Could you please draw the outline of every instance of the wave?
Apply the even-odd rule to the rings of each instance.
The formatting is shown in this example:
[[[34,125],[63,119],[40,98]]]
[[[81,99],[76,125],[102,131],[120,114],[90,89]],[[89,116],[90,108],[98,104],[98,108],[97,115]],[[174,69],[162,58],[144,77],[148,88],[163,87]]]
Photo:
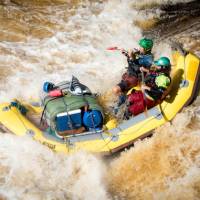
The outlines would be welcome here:
[[[122,153],[121,156],[111,163],[110,170],[108,174],[109,178],[111,194],[118,197],[118,199],[173,199],[171,200],[180,199],[199,199],[200,193],[200,148],[199,144],[200,140],[200,108],[199,110],[200,97],[194,107],[187,108],[174,119],[172,123],[169,123],[156,130],[153,137],[137,142],[134,147],[127,151]]]
[[[140,9],[186,1],[133,1],[129,0],[89,1],[68,1],[62,5],[62,0],[54,1],[31,1],[12,0],[8,1],[1,1],[0,12],[0,27],[0,101],[8,101],[13,98],[40,98],[38,93],[44,81],[58,82],[64,80],[69,80],[73,74],[94,91],[98,91],[102,93],[109,92],[111,86],[117,83],[126,65],[126,59],[117,52],[109,52],[105,50],[109,46],[117,46],[129,49],[138,46],[137,41],[143,36],[143,32],[135,22],[141,20],[151,19],[153,10],[159,15],[161,9],[149,9],[144,11]],[[0,199],[34,199],[38,200],[45,199],[96,199],[106,200],[115,199],[199,199],[200,171],[200,150],[199,146],[200,138],[199,134],[200,128],[199,98],[195,103],[182,112],[171,122],[156,130],[153,137],[137,142],[134,147],[124,152],[116,158],[105,160],[100,157],[83,152],[68,156],[61,154],[56,154],[40,144],[27,137],[18,137],[8,134],[0,134]],[[154,50],[155,58],[162,56],[170,56],[171,50],[163,38],[160,43],[156,43]],[[153,33],[158,38],[154,40],[159,41],[159,36]],[[154,25],[154,21],[147,29]],[[194,35],[199,36],[196,30]],[[182,36],[182,41],[187,41]],[[194,39],[195,45],[198,40]]]
[[[0,195],[6,199],[21,199],[19,200],[32,199],[38,200],[47,199],[58,199],[62,200],[66,199],[101,200],[109,200],[108,194],[104,182],[104,173],[105,167],[100,157],[96,157],[85,152],[79,152],[70,156],[67,156],[63,154],[56,154],[47,148],[27,137],[18,137],[8,134],[4,135],[0,135]]]

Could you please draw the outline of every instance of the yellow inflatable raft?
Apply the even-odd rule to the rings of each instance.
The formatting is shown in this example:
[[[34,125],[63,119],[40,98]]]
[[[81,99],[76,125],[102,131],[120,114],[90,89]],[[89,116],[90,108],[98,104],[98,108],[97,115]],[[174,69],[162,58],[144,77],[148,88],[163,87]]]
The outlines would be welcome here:
[[[89,132],[73,135],[69,135],[63,139],[64,138],[59,138],[44,131],[37,127],[34,122],[27,117],[19,108],[18,103],[14,106],[9,103],[4,103],[0,104],[0,123],[1,131],[11,132],[16,135],[20,136],[29,135],[34,139],[54,150],[58,152],[72,153],[81,150],[85,150],[91,152],[107,154],[113,153],[134,143],[137,139],[146,137],[151,134],[152,130],[160,126],[173,119],[178,112],[184,107],[192,103],[198,94],[200,85],[200,59],[191,53],[182,52],[182,54],[176,50],[173,55],[172,87],[170,92],[166,99],[160,104],[147,111],[148,114],[142,113],[118,125],[114,128],[109,129],[109,127],[112,123],[112,121],[107,123],[108,130],[100,130],[93,132]],[[23,104],[23,106],[33,113],[37,114],[41,114],[42,108],[35,105],[27,104]]]

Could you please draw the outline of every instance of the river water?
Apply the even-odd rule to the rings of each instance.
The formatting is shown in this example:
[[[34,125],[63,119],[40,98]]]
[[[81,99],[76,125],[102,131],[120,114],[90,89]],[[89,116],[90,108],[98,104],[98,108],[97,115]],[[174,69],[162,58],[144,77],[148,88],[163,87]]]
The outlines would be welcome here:
[[[195,14],[197,6],[190,5],[191,1],[187,0],[166,1],[156,0],[147,1],[115,0],[83,1],[73,0],[0,0],[0,103],[16,98],[28,100],[31,98],[38,99],[44,81],[57,82],[70,79],[73,74],[94,91],[104,94],[114,85],[118,82],[126,64],[126,59],[118,52],[109,52],[105,49],[113,45],[127,49],[138,47],[137,41],[145,34],[154,38],[156,44],[153,50],[156,58],[160,56],[171,56],[171,50],[168,44],[169,39],[179,39],[187,49],[199,55],[199,14],[192,15],[186,8],[188,4]],[[73,155],[67,156],[63,154],[54,153],[46,147],[26,137],[21,138],[8,134],[0,134],[0,199],[38,200],[69,199],[99,200],[118,199],[130,200],[135,199],[200,199],[200,105],[198,97],[195,103],[178,114],[173,121],[156,130],[154,136],[138,142],[130,149],[118,154],[116,158],[107,159],[84,152],[79,152]],[[174,9],[178,3],[185,6],[181,12],[176,7],[176,12],[166,11],[170,4]],[[173,28],[175,20],[179,25],[180,29]],[[172,22],[167,21],[171,16],[175,17]],[[166,26],[168,31],[164,31]]]

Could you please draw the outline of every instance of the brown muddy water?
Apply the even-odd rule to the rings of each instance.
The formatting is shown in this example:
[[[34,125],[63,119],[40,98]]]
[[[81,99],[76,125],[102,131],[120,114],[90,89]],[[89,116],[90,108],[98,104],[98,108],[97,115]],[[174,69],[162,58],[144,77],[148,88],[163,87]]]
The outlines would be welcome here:
[[[31,98],[39,98],[42,85],[44,81],[57,82],[70,79],[72,74],[76,76],[93,90],[104,94],[109,90],[108,85],[112,86],[117,83],[127,61],[118,53],[107,52],[106,48],[110,46],[119,46],[127,49],[137,47],[137,42],[144,34],[155,39],[154,53],[157,58],[162,55],[171,56],[171,50],[168,44],[169,40],[177,40],[183,43],[185,48],[200,55],[199,2],[195,1],[180,0],[170,1],[153,0],[149,1],[113,0],[106,1],[50,0],[0,0],[0,101],[5,102],[17,97],[27,100]],[[175,119],[156,130],[154,136],[138,142],[134,146],[109,159],[83,152],[68,156],[54,152],[27,137],[20,138],[9,134],[0,134],[0,199],[39,200],[71,199],[76,200],[106,200],[110,199],[123,200],[141,200],[146,199],[169,200],[196,200],[200,199],[200,100],[198,97],[195,102],[177,115]]]

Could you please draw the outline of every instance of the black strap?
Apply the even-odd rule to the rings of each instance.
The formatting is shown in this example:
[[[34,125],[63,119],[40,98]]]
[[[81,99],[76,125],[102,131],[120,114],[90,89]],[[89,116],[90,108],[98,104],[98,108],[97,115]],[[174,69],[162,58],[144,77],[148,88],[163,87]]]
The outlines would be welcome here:
[[[67,115],[68,119],[68,123],[71,130],[75,129],[74,128],[74,126],[71,118],[68,112],[67,108],[68,106],[65,101],[63,97],[62,99],[64,104],[66,108]]]
[[[42,123],[44,114],[46,110],[47,104],[52,101],[59,98],[64,97],[62,96],[58,97],[56,97],[52,99],[48,100],[44,106],[44,108],[42,112],[42,114],[40,120],[40,126]]]

